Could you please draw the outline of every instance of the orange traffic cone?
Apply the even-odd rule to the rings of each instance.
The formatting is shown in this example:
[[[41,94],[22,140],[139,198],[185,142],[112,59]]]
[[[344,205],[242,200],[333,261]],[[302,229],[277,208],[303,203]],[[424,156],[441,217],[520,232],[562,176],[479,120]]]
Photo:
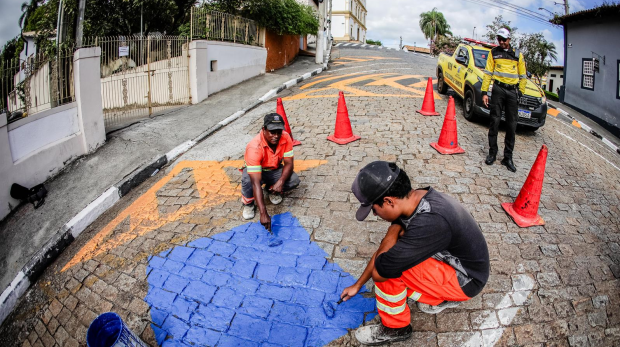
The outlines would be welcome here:
[[[526,227],[546,224],[538,214],[538,210],[542,188],[544,176],[546,161],[548,150],[546,145],[543,145],[531,170],[519,194],[514,203],[502,203],[502,207],[515,222],[519,227]]]
[[[427,84],[425,95],[423,103],[422,109],[417,111],[419,113],[425,116],[440,116],[435,110],[434,95],[432,83],[432,77],[429,77]]]
[[[454,99],[450,96],[446,113],[442,129],[437,143],[431,143],[430,145],[442,154],[455,154],[466,153],[462,148],[458,146],[457,132],[457,128],[455,114],[455,110]]]
[[[290,135],[292,140],[293,140],[293,146],[301,145],[300,141],[294,139],[285,111],[283,106],[282,99],[278,97],[277,102],[277,109],[276,113],[280,115],[283,119],[285,124],[285,131]]]
[[[334,135],[327,136],[327,139],[341,145],[349,143],[360,139],[361,137],[353,134],[352,129],[349,118],[345,100],[344,95],[341,90],[339,93],[339,100],[338,105],[336,122]]]

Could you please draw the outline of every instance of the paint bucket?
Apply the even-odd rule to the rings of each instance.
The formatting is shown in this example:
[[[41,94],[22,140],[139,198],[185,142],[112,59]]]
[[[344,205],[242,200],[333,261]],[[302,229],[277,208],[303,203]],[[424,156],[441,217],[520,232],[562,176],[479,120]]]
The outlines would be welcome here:
[[[88,347],[147,347],[147,345],[136,336],[125,324],[119,315],[113,312],[108,312],[100,315],[91,323],[87,332],[87,343]]]

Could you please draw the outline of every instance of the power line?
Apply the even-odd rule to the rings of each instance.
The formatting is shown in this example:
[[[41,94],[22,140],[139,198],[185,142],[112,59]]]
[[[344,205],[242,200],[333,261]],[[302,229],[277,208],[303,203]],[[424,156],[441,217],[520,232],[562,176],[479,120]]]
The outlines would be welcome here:
[[[528,9],[515,5],[510,4],[502,1],[494,0],[462,0],[464,1],[480,5],[495,7],[501,9],[505,11],[510,12],[527,19],[552,27],[555,26],[549,22],[549,19]]]

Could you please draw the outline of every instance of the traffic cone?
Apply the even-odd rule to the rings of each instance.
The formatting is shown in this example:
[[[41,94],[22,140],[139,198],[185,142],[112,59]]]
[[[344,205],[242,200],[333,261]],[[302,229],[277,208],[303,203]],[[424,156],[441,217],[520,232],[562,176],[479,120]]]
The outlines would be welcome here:
[[[276,113],[280,115],[283,119],[285,124],[285,131],[290,135],[293,142],[293,146],[301,145],[301,142],[293,138],[293,135],[285,112],[281,98],[277,98],[277,109]]]
[[[327,136],[327,139],[341,145],[349,143],[360,139],[361,137],[353,134],[352,129],[350,122],[345,100],[344,95],[341,90],[339,93],[339,100],[338,104],[337,115],[334,135]]]
[[[538,214],[538,210],[543,183],[546,161],[548,150],[547,146],[543,145],[532,168],[529,173],[527,179],[514,203],[502,203],[502,207],[506,212],[515,222],[519,227],[526,227],[546,224]]]
[[[441,154],[455,154],[466,153],[462,148],[458,146],[457,132],[457,128],[455,114],[455,110],[454,99],[450,96],[444,121],[438,142],[429,144]]]
[[[434,95],[432,83],[432,77],[429,76],[424,99],[422,109],[417,111],[419,113],[425,116],[440,116],[435,110]]]

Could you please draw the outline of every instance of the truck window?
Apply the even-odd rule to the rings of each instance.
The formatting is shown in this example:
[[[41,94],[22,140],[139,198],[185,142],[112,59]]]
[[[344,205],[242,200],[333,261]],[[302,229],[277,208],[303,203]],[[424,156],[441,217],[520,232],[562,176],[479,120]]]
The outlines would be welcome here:
[[[483,69],[486,67],[486,63],[488,55],[491,51],[473,49],[472,51],[473,51],[475,66],[479,68]]]
[[[464,48],[460,48],[458,52],[457,57],[461,57],[466,59],[465,60],[467,63],[469,59],[469,56],[467,51],[468,50]]]

